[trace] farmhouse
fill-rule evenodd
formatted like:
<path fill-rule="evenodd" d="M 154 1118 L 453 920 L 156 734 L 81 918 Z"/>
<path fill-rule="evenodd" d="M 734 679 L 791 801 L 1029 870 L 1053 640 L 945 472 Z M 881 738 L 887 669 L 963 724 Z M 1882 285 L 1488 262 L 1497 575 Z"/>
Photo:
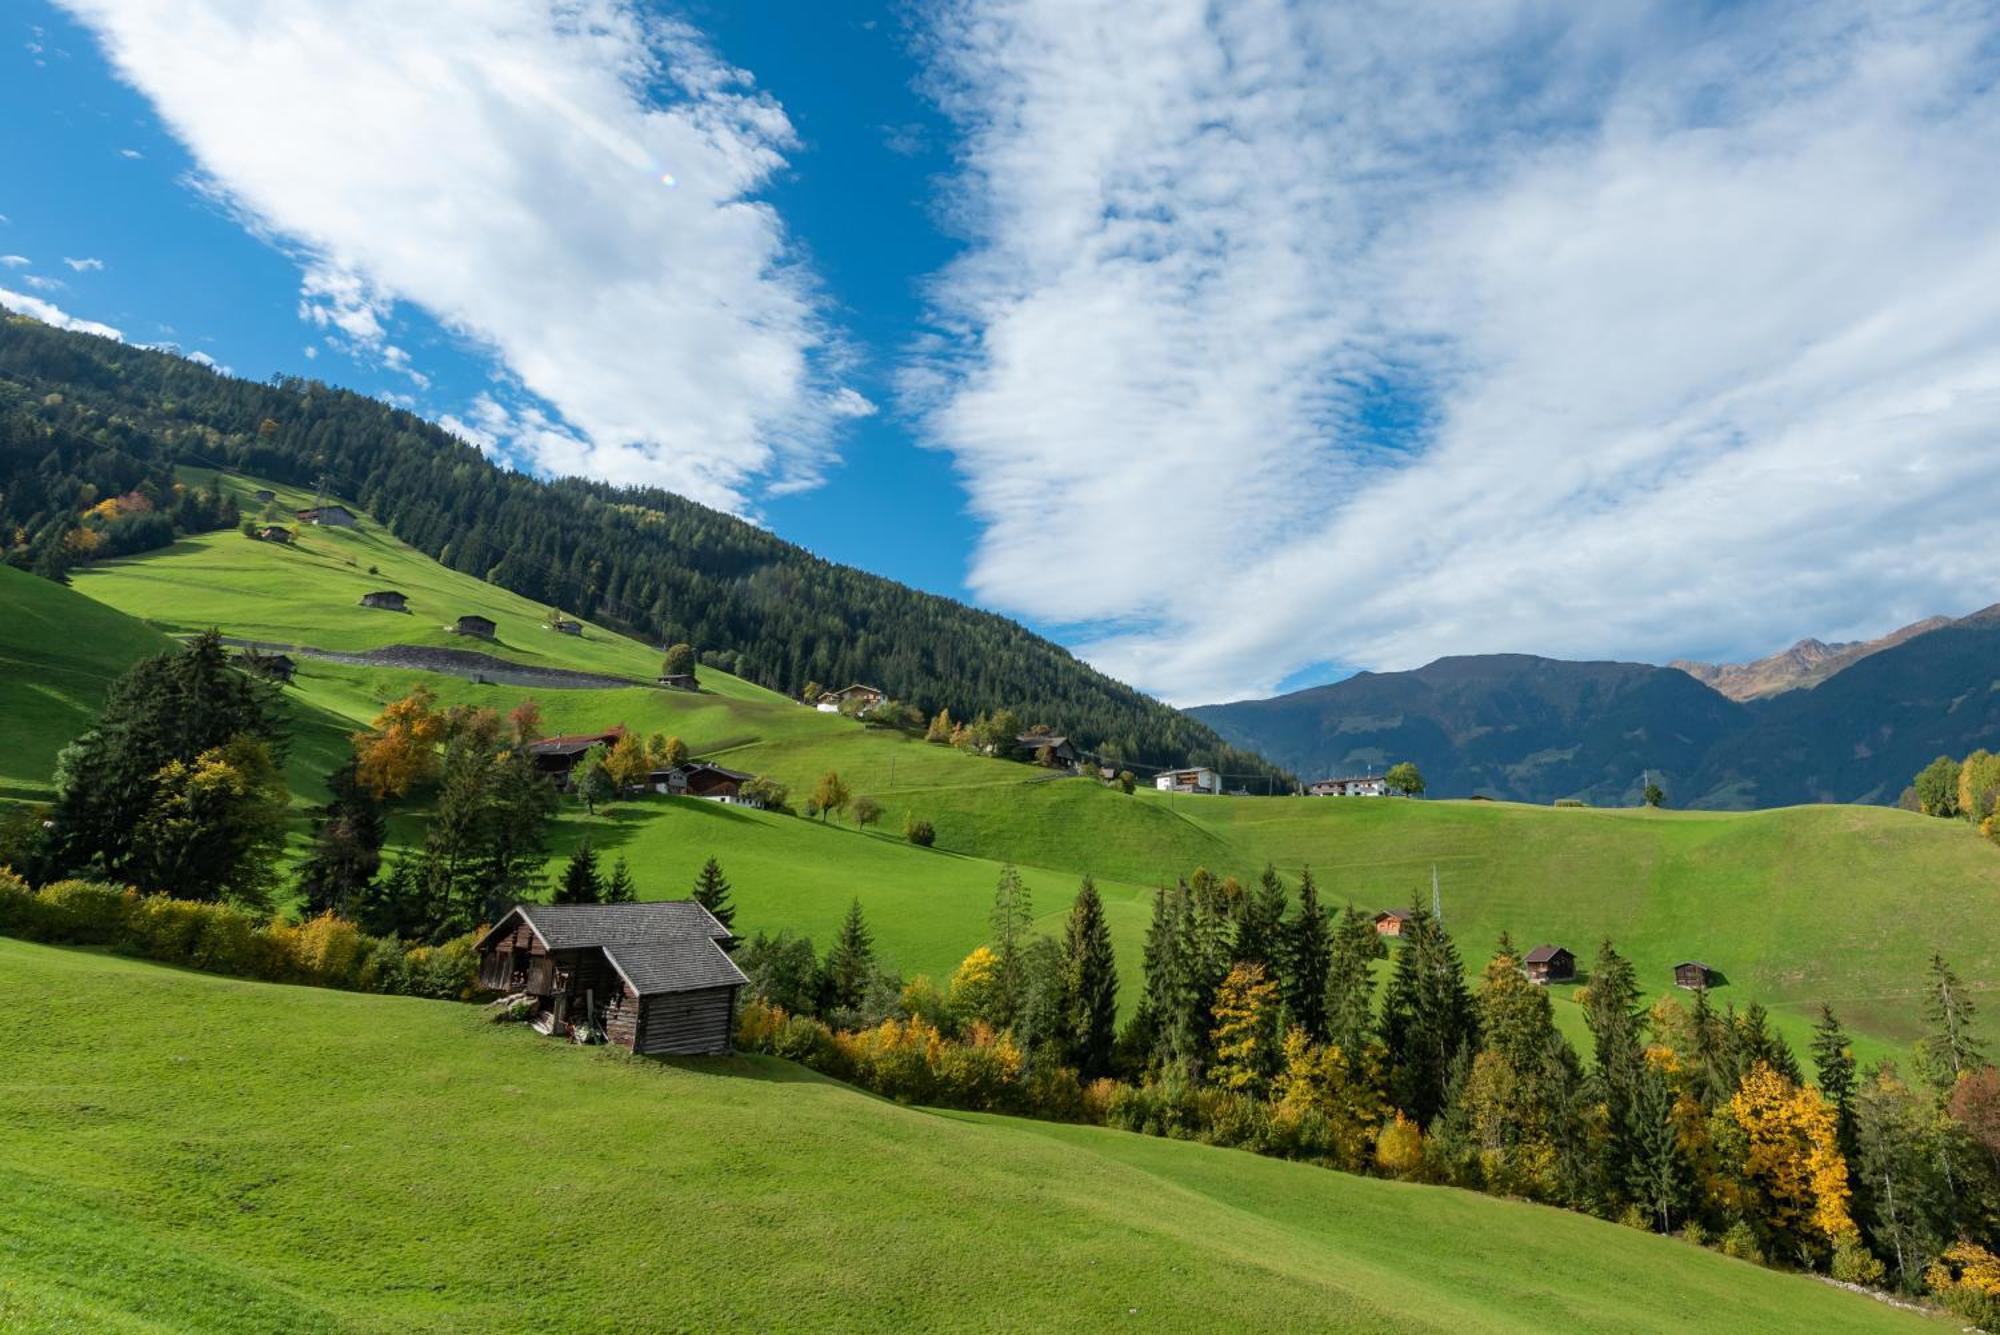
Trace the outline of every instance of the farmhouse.
<path fill-rule="evenodd" d="M 1575 959 L 1573 953 L 1560 945 L 1544 944 L 1535 947 L 1526 954 L 1523 961 L 1525 975 L 1533 982 L 1542 984 L 1573 980 L 1575 976 Z"/>
<path fill-rule="evenodd" d="M 494 638 L 497 627 L 495 622 L 488 618 L 476 614 L 459 616 L 452 628 L 453 633 L 490 640 Z"/>
<path fill-rule="evenodd" d="M 692 900 L 603 905 L 519 905 L 503 916 L 479 943 L 481 986 L 497 992 L 523 994 L 534 1002 L 534 1026 L 544 1033 L 566 1037 L 578 1028 L 601 1031 L 606 1040 L 638 1053 L 664 1055 L 719 1054 L 729 1052 L 738 990 L 748 981 L 722 948 L 731 935 L 704 907 Z"/>
<path fill-rule="evenodd" d="M 356 515 L 341 504 L 297 510 L 297 517 L 301 522 L 325 526 L 344 527 L 354 527 L 358 522 Z"/>
<path fill-rule="evenodd" d="M 401 592 L 384 590 L 364 594 L 360 600 L 360 606 L 401 612 L 407 610 L 407 596 Z"/>
<path fill-rule="evenodd" d="M 1077 761 L 1077 752 L 1065 736 L 1042 733 L 1023 733 L 1016 737 L 1017 745 L 1032 758 L 1040 760 L 1044 751 L 1048 752 L 1049 759 L 1052 763 L 1065 766 L 1074 766 Z"/>
<path fill-rule="evenodd" d="M 1204 766 L 1185 769 L 1163 771 L 1155 777 L 1156 790 L 1178 793 L 1219 795 L 1222 790 L 1221 777 L 1214 771 Z"/>
<path fill-rule="evenodd" d="M 258 527 L 255 531 L 255 537 L 261 541 L 283 544 L 290 544 L 293 540 L 293 534 L 291 530 L 285 527 L 276 525 L 265 525 Z"/>
<path fill-rule="evenodd" d="M 238 655 L 236 659 L 237 665 L 248 673 L 281 683 L 291 683 L 295 674 L 297 665 L 294 659 L 284 654 L 265 654 L 253 649 Z"/>
<path fill-rule="evenodd" d="M 592 747 L 602 745 L 608 748 L 616 744 L 625 734 L 626 728 L 621 724 L 607 731 L 596 734 L 562 735 L 539 739 L 529 743 L 526 749 L 534 762 L 538 772 L 553 779 L 562 787 L 567 787 L 574 768 Z"/>
<path fill-rule="evenodd" d="M 1377 797 L 1390 795 L 1386 781 L 1382 776 L 1361 776 L 1323 779 L 1310 784 L 1306 789 L 1307 795 L 1319 797 L 1329 796 L 1342 797 Z"/>
<path fill-rule="evenodd" d="M 1380 936 L 1401 938 L 1404 927 L 1410 916 L 1410 910 L 1383 910 L 1374 915 L 1373 924 L 1376 931 Z"/>
<path fill-rule="evenodd" d="M 648 784 L 657 792 L 761 809 L 763 805 L 762 799 L 744 796 L 742 789 L 755 776 L 707 762 L 693 762 L 669 769 L 652 771 L 648 777 Z"/>
<path fill-rule="evenodd" d="M 820 712 L 839 713 L 846 707 L 855 707 L 857 713 L 864 713 L 883 703 L 887 697 L 881 689 L 857 683 L 834 691 L 824 691 L 815 699 L 815 706 Z"/>
<path fill-rule="evenodd" d="M 1677 987 L 1689 990 L 1705 990 L 1710 984 L 1713 970 L 1704 963 L 1697 961 L 1685 961 L 1674 965 L 1674 979 Z"/>
<path fill-rule="evenodd" d="M 678 674 L 663 674 L 656 679 L 659 687 L 691 691 L 699 691 L 698 679 L 692 674 L 676 673 Z"/>

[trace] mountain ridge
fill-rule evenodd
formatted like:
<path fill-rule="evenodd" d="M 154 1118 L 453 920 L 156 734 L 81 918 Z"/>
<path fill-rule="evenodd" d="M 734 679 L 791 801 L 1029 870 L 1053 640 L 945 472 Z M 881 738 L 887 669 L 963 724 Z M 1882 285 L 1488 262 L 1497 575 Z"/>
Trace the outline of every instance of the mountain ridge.
<path fill-rule="evenodd" d="M 1758 659 L 1740 663 L 1714 663 L 1682 658 L 1673 659 L 1666 665 L 1683 671 L 1731 698 L 1739 701 L 1763 698 L 1818 685 L 1861 659 L 1952 623 L 1953 617 L 1934 614 L 1870 640 L 1828 643 L 1813 637 L 1802 638 L 1789 647 Z"/>

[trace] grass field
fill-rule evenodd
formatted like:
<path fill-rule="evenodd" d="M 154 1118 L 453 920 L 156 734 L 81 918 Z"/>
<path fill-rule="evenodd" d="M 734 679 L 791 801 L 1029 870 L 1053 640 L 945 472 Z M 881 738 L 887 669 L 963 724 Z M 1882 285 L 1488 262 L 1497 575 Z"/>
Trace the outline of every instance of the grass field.
<path fill-rule="evenodd" d="M 24 1004 L 0 1011 L 0 1329 L 215 1332 L 687 1329 L 1054 1329 L 1444 1331 L 1910 1331 L 1947 1328 L 1827 1286 L 1580 1216 L 1448 1190 L 1372 1181 L 1236 1152 L 1107 1131 L 901 1108 L 766 1058 L 659 1063 L 486 1025 L 472 1007 L 241 982 L 0 939 L 0 968 L 16 995 L 63 998 L 63 1019 Z"/>
<path fill-rule="evenodd" d="M 1269 860 L 1291 877 L 1312 865 L 1327 902 L 1375 908 L 1427 901 L 1435 865 L 1448 922 L 1475 971 L 1504 929 L 1523 947 L 1547 940 L 1567 945 L 1586 963 L 1606 933 L 1635 961 L 1648 987 L 1666 991 L 1672 963 L 1698 957 L 1723 972 L 1717 1003 L 1763 1000 L 1796 1046 L 1821 1000 L 1831 1001 L 1862 1038 L 1863 1057 L 1892 1051 L 1915 1035 L 1918 975 L 1931 950 L 1943 950 L 1978 991 L 2000 987 L 2000 853 L 1963 826 L 1878 808 L 1818 807 L 1742 814 L 1550 809 L 1495 803 L 1174 797 L 1145 790 L 1129 796 L 1087 781 L 971 756 L 819 713 L 729 675 L 705 670 L 700 695 L 655 689 L 525 690 L 418 672 L 366 669 L 306 659 L 293 688 L 291 781 L 301 807 L 324 797 L 321 780 L 347 750 L 346 735 L 419 682 L 445 701 L 507 708 L 532 693 L 552 731 L 599 730 L 615 724 L 678 735 L 698 753 L 787 782 L 800 797 L 830 767 L 888 812 L 875 834 L 661 798 L 618 804 L 608 816 L 567 812 L 553 839 L 558 861 L 584 836 L 631 861 L 644 893 L 680 895 L 709 854 L 724 861 L 749 929 L 789 926 L 825 942 L 850 898 L 861 897 L 886 955 L 905 971 L 943 975 L 984 936 L 992 886 L 1003 860 L 1021 864 L 1049 926 L 1066 907 L 1081 873 L 1092 873 L 1106 892 L 1130 1003 L 1151 887 L 1200 865 L 1248 880 Z M 37 665 L 0 688 L 20 703 L 24 740 L 0 761 L 0 797 L 33 795 L 111 672 L 175 634 L 218 625 L 228 634 L 341 649 L 461 642 L 440 629 L 448 617 L 477 610 L 501 624 L 499 654 L 527 662 L 648 678 L 658 667 L 654 649 L 592 626 L 581 641 L 539 629 L 545 609 L 421 557 L 365 518 L 357 530 L 304 529 L 296 550 L 218 532 L 80 573 L 71 592 L 10 572 L 0 594 L 26 614 L 0 618 L 0 658 Z M 360 592 L 394 586 L 413 597 L 408 616 L 359 608 Z M 915 850 L 895 838 L 907 813 L 935 823 L 937 848 Z M 1572 1035 L 1582 1032 L 1569 989 L 1557 989 L 1558 1013 Z M 287 506 L 311 498 L 279 489 Z"/>

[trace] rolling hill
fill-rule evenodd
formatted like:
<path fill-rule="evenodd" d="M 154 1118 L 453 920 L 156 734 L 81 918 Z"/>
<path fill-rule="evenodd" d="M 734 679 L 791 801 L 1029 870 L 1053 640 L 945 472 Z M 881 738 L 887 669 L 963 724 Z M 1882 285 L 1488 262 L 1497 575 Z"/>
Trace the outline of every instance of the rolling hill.
<path fill-rule="evenodd" d="M 904 972 L 943 975 L 986 936 L 992 888 L 1004 861 L 1023 866 L 1045 929 L 1054 929 L 1083 873 L 1095 875 L 1106 897 L 1128 1006 L 1136 999 L 1151 888 L 1202 866 L 1249 881 L 1269 861 L 1291 877 L 1310 864 L 1328 901 L 1377 908 L 1426 899 L 1436 866 L 1448 920 L 1475 970 L 1502 930 L 1524 943 L 1559 940 L 1587 959 L 1606 933 L 1633 957 L 1649 990 L 1666 991 L 1669 965 L 1699 955 L 1728 976 L 1717 1001 L 1763 1000 L 1798 1044 L 1820 999 L 1834 1002 L 1870 1051 L 1889 1052 L 1914 1036 L 1916 973 L 1939 948 L 1982 990 L 2000 983 L 2000 856 L 1966 827 L 1890 810 L 1828 806 L 1739 814 L 1557 809 L 1501 803 L 1192 798 L 1143 790 L 1128 796 L 1091 781 L 965 754 L 812 710 L 722 672 L 705 668 L 700 695 L 643 686 L 591 690 L 498 686 L 438 673 L 304 658 L 289 689 L 298 832 L 354 729 L 416 684 L 429 685 L 443 702 L 507 707 L 532 694 L 553 731 L 594 731 L 616 724 L 681 736 L 695 751 L 803 789 L 831 767 L 888 813 L 875 831 L 651 795 L 591 816 L 571 804 L 553 831 L 552 868 L 586 835 L 603 852 L 628 858 L 647 897 L 679 896 L 711 853 L 727 868 L 746 930 L 792 928 L 826 942 L 852 897 L 860 897 L 886 954 Z M 545 608 L 424 558 L 364 516 L 356 529 L 306 529 L 292 548 L 218 532 L 77 571 L 70 590 L 14 573 L 0 590 L 41 617 L 0 616 L 0 653 L 26 653 L 47 636 L 31 628 L 52 619 L 105 627 L 93 672 L 70 686 L 54 671 L 35 687 L 80 692 L 165 639 L 216 624 L 235 636 L 348 650 L 459 643 L 440 628 L 460 611 L 478 611 L 498 622 L 495 661 L 639 677 L 655 668 L 652 649 L 592 623 L 578 639 L 540 629 Z M 64 726 L 10 760 L 23 792 L 46 781 Z M 382 585 L 411 594 L 408 615 L 359 608 L 358 593 Z M 938 845 L 919 850 L 897 837 L 905 813 L 933 821 Z M 420 838 L 422 810 L 408 810 L 393 827 L 401 843 Z M 1578 1034 L 1580 1015 L 1564 988 L 1556 1012 Z M 257 482 L 232 476 L 226 484 L 247 496 Z"/>
<path fill-rule="evenodd" d="M 1733 1331 L 1887 1332 L 1936 1328 L 1921 1318 L 1820 1283 L 1581 1216 L 1454 1191 L 1359 1178 L 1248 1154 L 1103 1130 L 898 1107 L 766 1057 L 664 1062 L 550 1043 L 525 1030 L 491 1027 L 469 1006 L 241 982 L 0 939 L 0 970 L 28 995 L 62 996 L 76 1023 L 53 1024 L 29 1006 L 0 1014 L 8 1060 L 0 1094 L 0 1328 L 37 1329 L 369 1332 L 618 1329 L 868 1329 L 1241 1328 L 1346 1331 L 1682 1331 L 1725 1314 Z"/>

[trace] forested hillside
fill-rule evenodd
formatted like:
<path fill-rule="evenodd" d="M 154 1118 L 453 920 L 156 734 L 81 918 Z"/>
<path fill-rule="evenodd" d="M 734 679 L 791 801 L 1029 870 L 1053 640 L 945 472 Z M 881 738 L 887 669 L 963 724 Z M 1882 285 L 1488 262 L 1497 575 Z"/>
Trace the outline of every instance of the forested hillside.
<path fill-rule="evenodd" d="M 11 561 L 53 573 L 108 538 L 69 535 L 106 529 L 113 515 L 86 521 L 85 511 L 146 484 L 155 492 L 144 535 L 119 530 L 113 551 L 145 550 L 172 537 L 157 509 L 180 506 L 186 531 L 233 522 L 234 513 L 210 513 L 198 492 L 174 496 L 166 468 L 176 463 L 219 465 L 308 487 L 328 478 L 330 491 L 370 512 L 399 537 L 445 564 L 526 596 L 661 644 L 686 641 L 709 653 L 711 661 L 770 688 L 793 694 L 809 682 L 867 681 L 928 712 L 947 707 L 960 717 L 1007 708 L 1069 734 L 1084 746 L 1136 764 L 1204 763 L 1251 777 L 1274 772 L 1261 758 L 1226 744 L 1210 728 L 1093 669 L 1010 620 L 819 558 L 748 523 L 655 488 L 620 488 L 580 480 L 542 481 L 500 468 L 473 447 L 415 415 L 313 380 L 286 377 L 267 384 L 224 376 L 178 357 L 0 315 L 0 514 Z"/>

